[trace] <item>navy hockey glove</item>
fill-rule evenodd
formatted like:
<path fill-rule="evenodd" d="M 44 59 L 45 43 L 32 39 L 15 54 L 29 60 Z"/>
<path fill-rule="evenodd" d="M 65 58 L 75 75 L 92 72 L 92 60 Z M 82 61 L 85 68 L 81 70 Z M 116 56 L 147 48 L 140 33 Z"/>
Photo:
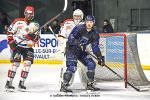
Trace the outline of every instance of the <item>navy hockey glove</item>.
<path fill-rule="evenodd" d="M 100 56 L 99 58 L 98 56 L 98 64 L 102 66 L 105 66 L 105 60 L 104 56 Z"/>

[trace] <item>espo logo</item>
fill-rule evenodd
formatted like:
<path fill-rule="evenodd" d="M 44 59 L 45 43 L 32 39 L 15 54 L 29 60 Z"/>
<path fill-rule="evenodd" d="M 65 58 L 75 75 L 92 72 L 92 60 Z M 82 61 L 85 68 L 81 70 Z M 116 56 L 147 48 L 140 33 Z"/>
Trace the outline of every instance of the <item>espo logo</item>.
<path fill-rule="evenodd" d="M 58 41 L 54 38 L 40 38 L 40 40 L 38 44 L 38 47 L 57 47 L 58 45 Z"/>

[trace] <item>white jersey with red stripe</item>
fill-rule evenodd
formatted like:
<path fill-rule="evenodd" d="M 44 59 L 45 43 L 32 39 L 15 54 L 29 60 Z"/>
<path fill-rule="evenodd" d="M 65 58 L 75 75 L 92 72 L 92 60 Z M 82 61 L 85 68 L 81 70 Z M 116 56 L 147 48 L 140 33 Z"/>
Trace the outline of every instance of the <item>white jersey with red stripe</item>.
<path fill-rule="evenodd" d="M 19 46 L 25 48 L 31 48 L 33 45 L 33 41 L 31 40 L 24 40 L 26 38 L 24 36 L 28 34 L 29 34 L 30 30 L 31 30 L 30 23 L 29 24 L 25 18 L 18 18 L 16 19 L 15 19 L 9 27 L 7 31 L 9 33 L 8 36 L 11 35 L 13 35 L 14 40 L 15 40 L 18 45 Z M 23 40 L 25 41 L 21 42 Z"/>
<path fill-rule="evenodd" d="M 66 19 L 62 24 L 60 30 L 59 36 L 61 36 L 67 39 L 70 33 L 75 26 L 75 24 L 73 20 L 74 19 Z"/>
<path fill-rule="evenodd" d="M 74 21 L 72 20 L 74 19 L 66 19 L 61 26 L 61 27 L 60 31 L 59 36 L 61 36 L 67 39 L 69 35 L 73 29 L 76 25 Z M 82 24 L 83 24 L 83 22 L 81 22 L 77 25 Z"/>
<path fill-rule="evenodd" d="M 60 50 L 60 52 L 64 52 L 65 50 L 66 44 L 67 38 L 68 40 L 69 35 L 73 29 L 76 25 L 74 21 L 72 20 L 74 19 L 66 19 L 61 25 L 60 31 L 58 35 L 58 50 Z M 83 22 L 81 22 L 77 25 L 84 24 L 84 22 Z"/>

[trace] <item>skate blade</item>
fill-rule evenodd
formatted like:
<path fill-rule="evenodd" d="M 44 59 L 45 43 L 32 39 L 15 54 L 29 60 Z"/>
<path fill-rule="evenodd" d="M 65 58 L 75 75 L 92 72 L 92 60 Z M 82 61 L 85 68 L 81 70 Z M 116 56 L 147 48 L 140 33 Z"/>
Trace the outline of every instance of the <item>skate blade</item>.
<path fill-rule="evenodd" d="M 6 89 L 5 92 L 15 92 L 15 89 Z"/>
<path fill-rule="evenodd" d="M 24 92 L 28 92 L 27 91 L 26 89 L 18 88 L 18 91 Z"/>
<path fill-rule="evenodd" d="M 63 96 L 64 97 L 69 95 L 73 95 L 73 92 L 66 92 L 60 91 L 62 92 L 56 93 Z"/>
<path fill-rule="evenodd" d="M 86 93 L 89 94 L 100 94 L 100 90 L 95 91 L 93 90 L 86 90 Z"/>
<path fill-rule="evenodd" d="M 60 89 L 60 93 L 65 93 L 70 94 L 68 93 L 72 94 L 74 92 L 72 91 L 61 91 Z"/>

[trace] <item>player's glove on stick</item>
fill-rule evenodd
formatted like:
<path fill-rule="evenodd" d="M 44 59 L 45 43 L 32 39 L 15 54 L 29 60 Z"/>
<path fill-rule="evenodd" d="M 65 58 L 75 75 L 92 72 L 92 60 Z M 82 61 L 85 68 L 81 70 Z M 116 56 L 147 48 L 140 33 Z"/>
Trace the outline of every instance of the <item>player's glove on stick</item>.
<path fill-rule="evenodd" d="M 8 39 L 8 43 L 10 47 L 11 50 L 16 51 L 18 48 L 17 44 L 13 38 L 13 36 L 8 36 L 7 39 Z"/>
<path fill-rule="evenodd" d="M 102 66 L 106 65 L 105 64 L 105 60 L 104 56 L 100 56 L 99 58 L 98 56 L 98 64 Z"/>
<path fill-rule="evenodd" d="M 29 34 L 25 35 L 25 38 L 29 40 L 31 40 L 35 42 L 37 42 L 39 40 L 40 36 L 35 34 Z"/>

